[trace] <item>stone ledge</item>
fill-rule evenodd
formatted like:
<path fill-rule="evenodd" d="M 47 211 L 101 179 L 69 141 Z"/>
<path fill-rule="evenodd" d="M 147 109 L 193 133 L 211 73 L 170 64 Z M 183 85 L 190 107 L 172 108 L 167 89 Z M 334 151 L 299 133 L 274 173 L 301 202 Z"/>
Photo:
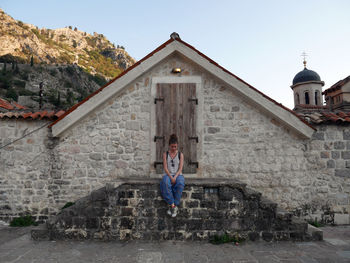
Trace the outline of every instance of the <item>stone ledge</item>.
<path fill-rule="evenodd" d="M 185 176 L 185 184 L 187 185 L 191 185 L 212 186 L 212 187 L 219 186 L 231 186 L 245 188 L 247 184 L 238 181 L 233 179 L 219 178 L 186 178 Z M 147 178 L 131 177 L 119 178 L 114 182 L 117 184 L 137 184 L 150 185 L 159 184 L 162 177 L 157 178 Z M 254 192 L 256 191 L 250 190 Z"/>
<path fill-rule="evenodd" d="M 132 239 L 153 240 L 205 240 L 224 233 L 252 240 L 278 241 L 287 240 L 302 241 L 320 237 L 307 232 L 307 223 L 293 217 L 288 213 L 277 209 L 277 204 L 260 196 L 261 194 L 248 188 L 243 184 L 234 180 L 220 179 L 187 179 L 177 218 L 172 218 L 167 215 L 168 206 L 160 196 L 159 179 L 139 178 L 127 178 L 94 191 L 89 195 L 76 201 L 74 205 L 65 209 L 59 214 L 47 222 L 47 231 L 40 229 L 32 232 L 32 237 L 37 240 L 48 238 L 52 239 L 101 240 L 107 241 L 114 240 L 128 240 Z"/>

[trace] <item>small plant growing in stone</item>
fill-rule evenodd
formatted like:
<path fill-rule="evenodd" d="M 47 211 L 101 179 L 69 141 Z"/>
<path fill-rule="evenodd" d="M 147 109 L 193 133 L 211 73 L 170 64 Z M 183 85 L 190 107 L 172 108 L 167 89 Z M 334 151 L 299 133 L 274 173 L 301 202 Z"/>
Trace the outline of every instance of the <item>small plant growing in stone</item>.
<path fill-rule="evenodd" d="M 318 218 L 313 219 L 315 220 L 310 220 L 306 221 L 309 222 L 307 223 L 313 226 L 319 228 L 317 227 L 322 227 L 325 225 L 323 224 L 316 219 Z"/>
<path fill-rule="evenodd" d="M 24 216 L 18 217 L 17 218 L 13 218 L 11 222 L 10 221 L 10 226 L 13 227 L 24 227 L 34 225 L 38 225 L 38 223 L 33 220 L 32 216 L 28 215 Z"/>
<path fill-rule="evenodd" d="M 62 210 L 69 207 L 74 205 L 74 202 L 68 202 L 60 209 Z"/>
<path fill-rule="evenodd" d="M 214 235 L 213 238 L 211 238 L 209 242 L 216 245 L 227 243 L 233 243 L 237 245 L 238 244 L 244 241 L 244 238 L 241 237 L 237 234 L 233 236 L 230 236 L 230 235 L 226 233 L 222 235 Z"/>

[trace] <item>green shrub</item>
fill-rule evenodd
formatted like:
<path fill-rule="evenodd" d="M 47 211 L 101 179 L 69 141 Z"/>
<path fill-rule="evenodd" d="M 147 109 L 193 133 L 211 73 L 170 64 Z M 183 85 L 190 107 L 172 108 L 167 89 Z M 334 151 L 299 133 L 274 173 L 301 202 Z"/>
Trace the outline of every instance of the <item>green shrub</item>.
<path fill-rule="evenodd" d="M 72 88 L 73 87 L 72 83 L 68 80 L 65 80 L 64 85 L 65 88 Z"/>
<path fill-rule="evenodd" d="M 36 92 L 32 92 L 32 91 L 25 89 L 19 89 L 18 91 L 18 95 L 21 96 L 31 96 L 36 95 Z"/>
<path fill-rule="evenodd" d="M 74 205 L 76 203 L 72 202 L 68 202 L 60 209 L 62 210 L 69 207 Z"/>
<path fill-rule="evenodd" d="M 23 216 L 12 219 L 11 223 L 10 221 L 10 226 L 13 227 L 23 227 L 33 225 L 39 225 L 33 220 L 32 216 L 28 215 L 24 216 Z"/>
<path fill-rule="evenodd" d="M 4 88 L 5 89 L 9 89 L 12 85 L 12 74 L 9 74 L 9 72 L 2 72 L 2 74 L 0 74 L 0 87 Z"/>
<path fill-rule="evenodd" d="M 96 83 L 100 86 L 102 86 L 106 84 L 107 82 L 107 80 L 102 76 L 98 74 L 94 75 L 90 74 L 89 76 L 90 77 L 88 78 Z"/>
<path fill-rule="evenodd" d="M 7 55 L 0 56 L 0 62 L 5 63 L 3 62 L 10 63 L 16 62 L 22 64 L 26 63 L 26 60 L 20 57 L 11 55 L 12 54 L 5 54 Z"/>
<path fill-rule="evenodd" d="M 226 233 L 223 235 L 216 235 L 212 238 L 211 238 L 209 242 L 216 245 L 226 243 L 240 243 L 244 241 L 245 239 L 241 237 L 237 234 L 234 236 L 230 236 L 230 235 Z"/>
<path fill-rule="evenodd" d="M 75 98 L 73 93 L 72 91 L 68 89 L 66 96 L 66 101 L 67 107 L 70 107 L 74 105 Z"/>
<path fill-rule="evenodd" d="M 313 226 L 318 228 L 319 227 L 323 227 L 324 225 L 323 223 L 318 221 L 316 217 L 314 220 L 310 220 L 306 221 L 309 222 L 307 223 Z"/>
<path fill-rule="evenodd" d="M 24 88 L 25 88 L 26 82 L 21 80 L 13 80 L 13 85 L 17 87 Z"/>
<path fill-rule="evenodd" d="M 6 98 L 13 99 L 11 100 L 17 101 L 18 99 L 18 95 L 16 91 L 12 88 L 11 88 L 7 89 L 7 90 L 5 94 Z"/>
<path fill-rule="evenodd" d="M 51 69 L 50 72 L 51 77 L 52 76 L 56 76 L 57 75 L 57 71 L 55 69 Z"/>
<path fill-rule="evenodd" d="M 73 66 L 67 66 L 65 69 L 67 73 L 71 76 L 74 75 L 75 71 Z"/>
<path fill-rule="evenodd" d="M 74 57 L 73 56 L 68 54 L 67 52 L 62 52 L 64 53 L 61 53 L 58 59 L 60 62 L 68 64 L 71 64 L 74 59 Z"/>

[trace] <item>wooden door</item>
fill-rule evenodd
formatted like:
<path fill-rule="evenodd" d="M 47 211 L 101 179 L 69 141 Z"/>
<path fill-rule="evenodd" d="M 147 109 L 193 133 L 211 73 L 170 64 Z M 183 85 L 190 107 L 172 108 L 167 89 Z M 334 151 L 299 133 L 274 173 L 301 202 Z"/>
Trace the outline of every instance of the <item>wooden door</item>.
<path fill-rule="evenodd" d="M 155 101 L 156 105 L 156 134 L 154 139 L 156 144 L 156 160 L 155 164 L 157 173 L 163 173 L 162 154 L 168 150 L 168 143 L 170 135 L 174 133 L 178 136 L 179 144 L 179 149 L 184 155 L 184 164 L 183 173 L 196 173 L 196 168 L 198 167 L 197 158 L 197 150 L 198 137 L 196 133 L 196 109 L 198 102 L 196 95 L 195 83 L 159 83 L 157 86 L 157 93 Z"/>

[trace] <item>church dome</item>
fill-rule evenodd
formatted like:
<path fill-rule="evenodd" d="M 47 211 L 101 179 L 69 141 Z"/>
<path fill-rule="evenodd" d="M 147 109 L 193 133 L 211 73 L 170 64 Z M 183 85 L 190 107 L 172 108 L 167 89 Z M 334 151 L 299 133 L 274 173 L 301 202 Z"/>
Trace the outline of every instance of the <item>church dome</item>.
<path fill-rule="evenodd" d="M 303 70 L 296 74 L 293 80 L 293 85 L 300 83 L 312 81 L 321 81 L 320 76 L 314 71 L 310 70 L 305 67 L 304 70 Z"/>

